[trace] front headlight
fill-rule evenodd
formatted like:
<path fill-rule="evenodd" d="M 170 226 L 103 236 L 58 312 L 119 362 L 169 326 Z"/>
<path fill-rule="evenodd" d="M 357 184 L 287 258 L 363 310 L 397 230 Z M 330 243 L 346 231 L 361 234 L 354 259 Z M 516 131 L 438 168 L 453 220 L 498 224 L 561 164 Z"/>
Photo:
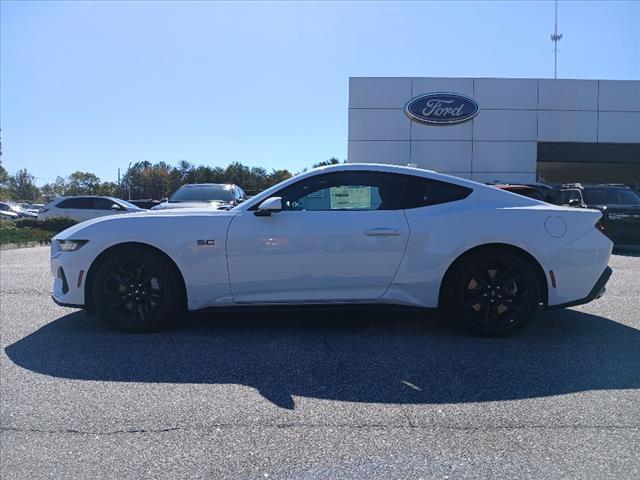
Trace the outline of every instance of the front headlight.
<path fill-rule="evenodd" d="M 58 244 L 61 251 L 65 252 L 69 252 L 76 251 L 88 242 L 87 240 L 58 240 Z"/>

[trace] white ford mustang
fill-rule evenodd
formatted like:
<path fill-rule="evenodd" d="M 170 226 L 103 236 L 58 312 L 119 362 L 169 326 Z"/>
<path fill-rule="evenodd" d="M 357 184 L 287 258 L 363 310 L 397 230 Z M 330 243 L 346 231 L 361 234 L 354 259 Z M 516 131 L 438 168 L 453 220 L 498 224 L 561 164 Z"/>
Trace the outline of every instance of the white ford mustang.
<path fill-rule="evenodd" d="M 127 331 L 148 331 L 178 317 L 180 310 L 239 305 L 383 303 L 435 308 L 484 335 L 502 335 L 520 328 L 541 308 L 555 308 L 586 303 L 600 296 L 611 273 L 608 264 L 613 244 L 596 228 L 601 216 L 600 211 L 559 207 L 466 180 L 419 169 L 383 165 L 347 164 L 311 170 L 275 186 L 228 211 L 195 210 L 163 211 L 97 218 L 77 225 L 58 234 L 51 243 L 54 302 L 99 313 L 108 322 Z"/>

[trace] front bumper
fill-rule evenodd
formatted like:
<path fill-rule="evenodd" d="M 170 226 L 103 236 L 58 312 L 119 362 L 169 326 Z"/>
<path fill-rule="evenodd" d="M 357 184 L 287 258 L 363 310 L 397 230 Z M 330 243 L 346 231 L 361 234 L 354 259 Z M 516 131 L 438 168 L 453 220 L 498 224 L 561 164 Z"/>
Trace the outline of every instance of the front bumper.
<path fill-rule="evenodd" d="M 89 268 L 95 258 L 100 251 L 102 247 L 94 242 L 89 242 L 78 250 L 71 252 L 66 252 L 60 251 L 57 247 L 57 243 L 52 242 L 51 259 L 51 271 L 54 277 L 52 292 L 52 298 L 56 304 L 76 308 L 85 308 L 86 303 L 85 294 L 85 284 Z"/>
<path fill-rule="evenodd" d="M 545 307 L 550 310 L 570 307 L 585 304 L 601 297 L 606 292 L 606 285 L 613 272 L 611 267 L 607 266 L 588 295 L 581 299 L 561 304 Z"/>

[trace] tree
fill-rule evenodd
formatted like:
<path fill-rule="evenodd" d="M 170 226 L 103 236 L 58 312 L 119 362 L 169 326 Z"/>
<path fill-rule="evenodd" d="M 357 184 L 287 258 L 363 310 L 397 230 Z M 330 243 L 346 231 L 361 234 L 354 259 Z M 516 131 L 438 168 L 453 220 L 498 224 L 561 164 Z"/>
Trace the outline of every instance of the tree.
<path fill-rule="evenodd" d="M 346 160 L 342 162 L 338 159 L 334 157 L 332 157 L 327 160 L 314 164 L 312 168 L 316 168 L 324 166 L 334 165 L 342 163 L 346 163 Z"/>
<path fill-rule="evenodd" d="M 60 196 L 65 195 L 67 188 L 66 180 L 62 177 L 58 176 L 54 182 L 43 185 L 40 190 L 42 198 L 47 201 L 49 201 Z"/>
<path fill-rule="evenodd" d="M 9 177 L 8 186 L 8 195 L 11 199 L 16 200 L 34 201 L 39 197 L 40 193 L 38 188 L 35 183 L 35 177 L 24 168 L 20 170 L 14 175 Z"/>
<path fill-rule="evenodd" d="M 267 180 L 267 184 L 265 188 L 267 188 L 287 179 L 291 178 L 293 175 L 289 171 L 285 169 L 277 170 L 274 169 L 269 175 Z"/>
<path fill-rule="evenodd" d="M 7 171 L 2 164 L 2 162 L 0 159 L 0 199 L 5 199 L 8 195 L 8 191 L 9 175 Z"/>
<path fill-rule="evenodd" d="M 92 173 L 77 171 L 68 176 L 66 192 L 67 195 L 89 195 L 94 194 L 100 185 L 100 181 L 99 177 Z"/>
<path fill-rule="evenodd" d="M 118 185 L 114 182 L 109 182 L 105 181 L 100 184 L 96 189 L 93 194 L 114 197 L 118 197 Z"/>

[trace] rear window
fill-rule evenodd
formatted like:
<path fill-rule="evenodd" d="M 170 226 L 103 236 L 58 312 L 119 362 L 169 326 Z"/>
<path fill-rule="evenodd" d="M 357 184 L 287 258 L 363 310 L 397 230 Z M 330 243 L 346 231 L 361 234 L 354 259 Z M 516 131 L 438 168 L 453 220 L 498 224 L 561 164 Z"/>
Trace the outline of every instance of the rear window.
<path fill-rule="evenodd" d="M 614 188 L 616 189 L 584 189 L 584 197 L 587 203 L 593 205 L 597 204 L 614 205 L 640 205 L 640 196 L 631 190 Z"/>
<path fill-rule="evenodd" d="M 92 198 L 82 197 L 76 198 L 69 198 L 62 201 L 56 205 L 58 208 L 65 209 L 93 209 L 93 202 Z"/>
<path fill-rule="evenodd" d="M 175 203 L 196 201 L 198 202 L 221 201 L 229 202 L 233 200 L 233 188 L 227 185 L 194 185 L 192 186 L 183 186 L 172 195 L 169 200 L 169 203 Z"/>
<path fill-rule="evenodd" d="M 537 190 L 533 188 L 502 188 L 503 190 L 523 196 L 534 199 L 544 201 L 544 198 L 541 193 Z"/>
<path fill-rule="evenodd" d="M 410 177 L 405 194 L 403 202 L 403 208 L 406 209 L 418 208 L 433 205 L 451 202 L 463 199 L 470 195 L 473 190 L 470 188 L 441 181 L 417 177 Z"/>

